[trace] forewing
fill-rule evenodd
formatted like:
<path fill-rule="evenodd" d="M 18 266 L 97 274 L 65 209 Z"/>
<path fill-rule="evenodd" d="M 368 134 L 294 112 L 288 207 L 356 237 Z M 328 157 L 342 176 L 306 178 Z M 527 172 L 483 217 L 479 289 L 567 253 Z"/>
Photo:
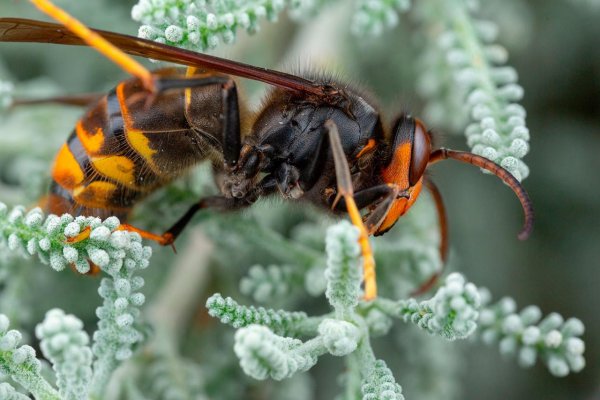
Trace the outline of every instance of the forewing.
<path fill-rule="evenodd" d="M 202 67 L 228 74 L 260 81 L 287 89 L 318 95 L 331 95 L 330 88 L 297 76 L 281 72 L 253 66 L 246 64 L 175 47 L 127 35 L 101 30 L 93 30 L 125 52 L 131 55 L 176 63 L 189 66 Z M 19 18 L 0 18 L 0 42 L 31 42 L 86 46 L 87 44 L 65 27 L 59 24 Z"/>

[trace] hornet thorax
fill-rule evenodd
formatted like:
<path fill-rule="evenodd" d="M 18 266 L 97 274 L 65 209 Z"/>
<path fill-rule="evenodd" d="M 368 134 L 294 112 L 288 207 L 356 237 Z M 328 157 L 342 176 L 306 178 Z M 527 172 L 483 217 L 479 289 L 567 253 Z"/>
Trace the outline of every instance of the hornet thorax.
<path fill-rule="evenodd" d="M 326 99 L 297 94 L 289 91 L 275 90 L 267 98 L 251 129 L 250 134 L 245 137 L 238 163 L 230 168 L 220 179 L 221 190 L 226 197 L 242 199 L 252 202 L 259 196 L 278 192 L 285 198 L 298 199 L 302 197 L 315 202 L 327 204 L 332 189 L 335 190 L 335 173 L 325 173 L 333 169 L 333 162 L 325 122 L 330 119 L 337 125 L 345 154 L 354 173 L 360 169 L 357 156 L 365 146 L 384 139 L 379 114 L 371 104 L 360 93 L 344 87 L 334 99 Z"/>

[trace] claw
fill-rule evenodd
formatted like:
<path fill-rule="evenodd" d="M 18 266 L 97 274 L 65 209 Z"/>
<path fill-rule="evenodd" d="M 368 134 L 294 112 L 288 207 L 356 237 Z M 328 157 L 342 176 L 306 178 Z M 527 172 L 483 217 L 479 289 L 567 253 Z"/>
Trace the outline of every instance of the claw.
<path fill-rule="evenodd" d="M 331 209 L 334 211 L 339 202 L 344 196 L 340 193 L 338 192 L 332 204 Z"/>
<path fill-rule="evenodd" d="M 171 246 L 171 247 L 176 255 L 177 251 L 174 243 L 175 239 L 174 235 L 171 232 L 167 232 L 162 235 L 160 240 L 157 242 L 162 246 Z"/>

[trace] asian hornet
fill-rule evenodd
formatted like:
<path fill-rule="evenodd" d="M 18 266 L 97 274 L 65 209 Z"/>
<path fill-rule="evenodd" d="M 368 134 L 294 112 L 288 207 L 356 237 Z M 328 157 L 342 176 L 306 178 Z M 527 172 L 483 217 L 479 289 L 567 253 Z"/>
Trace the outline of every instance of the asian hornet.
<path fill-rule="evenodd" d="M 369 96 L 354 87 L 328 78 L 313 76 L 297 76 L 190 51 L 122 34 L 89 29 L 46 0 L 30 0 L 62 24 L 15 18 L 0 18 L 0 42 L 36 42 L 69 45 L 88 45 L 97 49 L 135 77 L 121 82 L 107 94 L 99 96 L 63 97 L 46 100 L 72 104 L 90 104 L 88 109 L 58 153 L 52 172 L 52 183 L 46 206 L 48 212 L 80 214 L 104 217 L 115 215 L 125 220 L 133 207 L 151 193 L 182 175 L 190 168 L 204 160 L 211 160 L 221 195 L 199 199 L 165 234 L 157 235 L 124 224 L 124 229 L 132 229 L 164 245 L 172 244 L 199 209 L 229 210 L 247 207 L 263 196 L 276 195 L 289 199 L 308 201 L 334 213 L 348 212 L 354 224 L 361 229 L 361 242 L 365 264 L 365 298 L 375 298 L 374 262 L 368 243 L 368 235 L 383 235 L 412 207 L 425 185 L 432 193 L 438 210 L 441 232 L 440 249 L 442 260 L 446 259 L 447 237 L 445 212 L 438 189 L 425 174 L 427 167 L 443 159 L 453 159 L 485 169 L 502 179 L 517 194 L 525 213 L 525 224 L 518 238 L 525 239 L 533 228 L 533 211 L 529 197 L 519 182 L 506 169 L 476 154 L 433 147 L 431 134 L 421 120 L 402 113 L 387 125 Z M 258 112 L 250 113 L 239 99 L 235 77 L 251 79 L 273 86 Z M 149 72 L 126 54 L 187 65 L 187 71 L 173 68 Z M 431 285 L 435 276 L 420 291 Z"/>

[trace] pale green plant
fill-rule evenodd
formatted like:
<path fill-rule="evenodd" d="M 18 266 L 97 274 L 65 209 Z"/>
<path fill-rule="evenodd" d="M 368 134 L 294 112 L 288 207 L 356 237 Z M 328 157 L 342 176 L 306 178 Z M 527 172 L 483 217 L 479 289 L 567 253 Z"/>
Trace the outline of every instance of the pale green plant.
<path fill-rule="evenodd" d="M 517 73 L 515 69 L 505 65 L 508 58 L 507 50 L 496 42 L 499 30 L 494 22 L 479 19 L 474 16 L 478 8 L 477 2 L 468 2 L 463 0 L 441 1 L 431 0 L 420 4 L 419 17 L 427 28 L 427 40 L 431 42 L 426 48 L 422 63 L 424 67 L 419 83 L 420 92 L 429 100 L 427 115 L 434 123 L 444 123 L 447 115 L 450 119 L 446 124 L 455 130 L 464 129 L 468 144 L 474 153 L 484 156 L 507 169 L 519 180 L 526 178 L 530 172 L 522 159 L 529 151 L 529 131 L 525 123 L 526 111 L 518 102 L 523 98 L 524 90 L 517 82 Z"/>
<path fill-rule="evenodd" d="M 293 286 L 293 280 L 298 274 L 294 272 L 294 267 L 290 266 L 279 266 L 271 265 L 265 268 L 259 265 L 255 265 L 248 270 L 248 275 L 240 281 L 240 290 L 243 294 L 252 296 L 254 300 L 260 303 L 267 303 L 275 299 L 281 299 L 288 295 Z"/>
<path fill-rule="evenodd" d="M 48 311 L 43 322 L 36 327 L 36 335 L 40 342 L 40 346 L 44 354 L 53 365 L 61 398 L 71 400 L 88 398 L 88 392 L 92 377 L 92 351 L 89 345 L 89 337 L 83 329 L 83 323 L 73 315 L 67 315 L 59 308 Z"/>
<path fill-rule="evenodd" d="M 139 36 L 143 38 L 201 51 L 217 47 L 220 42 L 228 44 L 234 43 L 238 30 L 242 29 L 251 34 L 260 29 L 260 20 L 264 18 L 273 22 L 277 20 L 280 13 L 286 8 L 293 19 L 300 21 L 309 19 L 329 3 L 324 0 L 254 0 L 250 1 L 230 0 L 140 0 L 132 9 L 132 18 L 143 24 L 139 30 Z M 411 0 L 357 0 L 352 23 L 353 34 L 379 36 L 384 30 L 392 28 L 398 24 L 398 12 L 405 12 L 410 8 Z"/>
<path fill-rule="evenodd" d="M 132 8 L 132 18 L 136 21 L 143 23 L 139 30 L 139 36 L 145 38 L 182 47 L 202 50 L 215 48 L 221 41 L 229 45 L 235 40 L 238 29 L 243 29 L 251 33 L 259 29 L 259 21 L 263 18 L 273 21 L 277 19 L 278 15 L 286 6 L 287 0 L 262 0 L 242 1 L 238 0 L 216 1 L 180 0 L 176 1 L 141 0 Z M 313 11 L 313 6 L 301 1 L 290 1 L 292 7 L 301 9 L 305 12 Z"/>
<path fill-rule="evenodd" d="M 208 399 L 204 393 L 203 370 L 198 364 L 188 359 L 183 359 L 169 355 L 157 355 L 146 361 L 146 363 L 139 377 L 141 382 L 126 382 L 125 387 L 123 391 L 127 399 L 144 399 L 153 398 L 169 400 L 187 399 L 204 400 Z"/>
<path fill-rule="evenodd" d="M 5 383 L 0 383 L 0 398 L 7 400 L 29 400 L 29 397 L 18 392 L 8 383 L 4 382 Z"/>
<path fill-rule="evenodd" d="M 23 335 L 17 330 L 8 330 L 10 321 L 4 314 L 0 314 L 0 371 L 5 375 L 10 376 L 13 380 L 21 385 L 38 399 L 51 400 L 60 399 L 58 392 L 47 382 L 41 374 L 41 363 L 36 357 L 36 352 L 31 346 L 27 345 L 18 346 Z M 4 387 L 4 390 L 10 391 L 9 387 Z"/>
<path fill-rule="evenodd" d="M 316 364 L 319 357 L 327 353 L 336 356 L 349 356 L 357 359 L 347 365 L 358 367 L 357 373 L 348 372 L 348 377 L 360 378 L 360 382 L 345 382 L 350 387 L 362 387 L 363 399 L 397 398 L 403 400 L 402 391 L 383 361 L 375 358 L 369 339 L 369 335 L 384 335 L 390 330 L 392 317 L 415 323 L 428 332 L 450 340 L 467 338 L 475 330 L 479 306 L 479 294 L 475 286 L 457 274 L 451 274 L 432 299 L 419 303 L 413 299 L 396 302 L 382 298 L 370 303 L 360 303 L 362 271 L 357 229 L 345 221 L 330 228 L 327 235 L 327 267 L 324 273 L 327 283 L 325 295 L 333 309 L 333 313 L 318 317 L 308 317 L 303 313 L 294 313 L 240 306 L 230 298 L 224 299 L 218 294 L 210 298 L 207 303 L 209 314 L 238 329 L 235 338 L 235 352 L 245 373 L 257 379 L 269 378 L 280 380 L 309 369 Z M 298 336 L 315 336 L 307 341 L 299 340 Z"/>
<path fill-rule="evenodd" d="M 406 12 L 411 6 L 411 0 L 357 0 L 358 9 L 353 17 L 352 26 L 353 33 L 357 35 L 365 35 L 378 36 L 382 34 L 385 29 L 393 29 L 398 23 L 398 12 Z"/>
<path fill-rule="evenodd" d="M 13 85 L 12 83 L 6 81 L 0 80 L 0 113 L 10 107 L 12 103 Z"/>
<path fill-rule="evenodd" d="M 534 365 L 537 359 L 541 359 L 553 375 L 561 377 L 567 375 L 571 372 L 580 372 L 585 366 L 585 360 L 583 356 L 585 345 L 581 337 L 584 332 L 584 325 L 578 318 L 570 318 L 565 321 L 559 313 L 551 313 L 542 319 L 541 310 L 536 306 L 529 306 L 516 313 L 516 301 L 508 297 L 502 299 L 495 304 L 489 304 L 491 297 L 487 290 L 482 290 L 485 307 L 481 311 L 479 321 L 481 338 L 484 343 L 489 344 L 498 343 L 501 354 L 516 356 L 520 365 L 524 367 L 530 367 Z"/>
<path fill-rule="evenodd" d="M 332 313 L 318 317 L 308 317 L 303 313 L 241 306 L 230 298 L 225 299 L 219 294 L 213 295 L 206 304 L 210 315 L 237 329 L 234 348 L 244 372 L 253 378 L 281 380 L 312 368 L 323 354 L 349 357 L 348 368 L 357 368 L 346 372 L 345 379 L 346 388 L 362 387 L 363 399 L 403 399 L 402 391 L 383 360 L 376 360 L 368 337 L 388 334 L 394 318 L 413 323 L 429 333 L 448 340 L 465 339 L 474 333 L 479 322 L 483 327 L 482 338 L 489 343 L 491 333 L 501 329 L 504 314 L 493 319 L 489 308 L 480 316 L 481 303 L 479 290 L 457 273 L 450 274 L 436 293 L 431 299 L 419 302 L 412 298 L 396 301 L 380 297 L 373 302 L 360 302 L 361 263 L 359 247 L 357 243 L 358 231 L 348 223 L 344 222 L 329 228 L 327 239 L 327 267 L 324 272 L 327 283 L 325 294 L 333 309 Z M 583 366 L 583 342 L 578 338 L 583 328 L 580 321 L 571 319 L 559 333 L 567 338 L 565 344 L 559 343 L 557 327 L 548 322 L 538 329 L 546 334 L 536 336 L 535 342 L 554 375 L 564 375 L 570 371 L 561 369 L 566 360 L 559 367 L 560 357 L 569 361 L 576 372 Z M 521 334 L 516 328 L 506 334 L 512 334 L 511 339 L 503 339 L 503 342 L 521 340 Z M 301 336 L 313 336 L 308 341 L 301 341 Z M 501 345 L 501 352 L 507 352 L 507 345 Z M 262 274 L 263 279 L 268 282 L 271 277 Z M 530 318 L 528 323 L 536 322 Z"/>
<path fill-rule="evenodd" d="M 152 252 L 150 247 L 144 247 L 138 234 L 116 229 L 121 225 L 117 218 L 111 217 L 102 222 L 99 218 L 50 215 L 46 217 L 40 209 L 34 209 L 25 214 L 24 207 L 16 207 L 9 211 L 5 204 L 0 203 L 0 242 L 5 242 L 11 251 L 21 251 L 23 255 L 37 256 L 42 263 L 49 264 L 55 271 L 61 271 L 69 265 L 81 274 L 89 273 L 91 261 L 110 277 L 102 279 L 98 292 L 105 302 L 96 312 L 99 319 L 98 328 L 94 333 L 92 350 L 95 356 L 92 375 L 86 366 L 92 359 L 87 348 L 87 337 L 82 331 L 81 321 L 72 316 L 66 316 L 60 311 L 52 311 L 47 316 L 47 320 L 38 328 L 37 333 L 46 356 L 54 363 L 62 398 L 84 398 L 88 389 L 92 397 L 101 398 L 110 377 L 121 362 L 131 357 L 132 347 L 144 338 L 137 326 L 140 315 L 139 307 L 145 302 L 145 296 L 139 291 L 144 285 L 144 279 L 135 273 L 148 267 Z M 17 351 L 23 361 L 5 367 L 5 372 L 35 395 L 41 390 L 47 393 L 49 385 L 36 374 L 40 372 L 34 354 L 26 347 L 16 349 L 20 336 L 17 330 L 6 336 L 6 349 Z M 79 238 L 87 229 L 90 233 Z M 73 377 L 73 369 L 78 370 L 77 375 Z M 22 379 L 31 379 L 25 383 Z M 77 237 L 75 242 L 69 240 Z"/>
<path fill-rule="evenodd" d="M 374 242 L 381 297 L 370 303 L 361 300 L 361 263 L 356 230 L 349 223 L 335 224 L 318 212 L 258 203 L 245 214 L 225 215 L 202 213 L 198 220 L 220 249 L 209 267 L 219 291 L 238 298 L 238 291 L 264 306 L 247 306 L 216 293 L 205 302 L 209 314 L 237 331 L 229 336 L 214 326 L 202 325 L 202 316 L 189 316 L 189 324 L 177 334 L 162 332 L 147 340 L 152 331 L 143 324 L 146 297 L 140 290 L 161 268 L 147 269 L 151 252 L 138 235 L 118 230 L 119 220 L 45 215 L 38 209 L 0 207 L 0 277 L 6 288 L 0 295 L 0 311 L 10 313 L 12 324 L 23 332 L 25 341 L 35 340 L 25 332 L 32 315 L 56 306 L 50 302 L 19 302 L 36 283 L 35 262 L 47 263 L 56 271 L 69 266 L 81 273 L 90 272 L 89 260 L 99 267 L 103 278 L 98 285 L 103 304 L 95 311 L 99 324 L 90 341 L 79 318 L 53 308 L 35 331 L 43 353 L 55 370 L 54 378 L 43 373 L 32 347 L 19 345 L 23 335 L 8 328 L 8 318 L 0 317 L 0 370 L 35 397 L 53 399 L 116 398 L 114 392 L 131 399 L 239 398 L 257 385 L 242 377 L 242 372 L 252 378 L 282 380 L 271 393 L 271 398 L 286 398 L 291 389 L 307 398 L 313 389 L 308 374 L 298 374 L 315 366 L 325 354 L 344 358 L 341 395 L 344 399 L 404 399 L 403 383 L 417 375 L 417 398 L 458 397 L 458 346 L 446 351 L 438 344 L 474 336 L 486 343 L 498 342 L 501 354 L 515 354 L 521 366 L 531 366 L 539 358 L 556 377 L 579 371 L 585 366 L 582 322 L 550 314 L 542 320 L 538 307 L 528 307 L 518 314 L 511 299 L 488 306 L 489 297 L 456 273 L 441 278 L 436 294 L 426 300 L 407 297 L 409 292 L 442 268 L 438 247 L 438 232 L 431 202 L 422 199 L 394 230 Z M 428 125 L 465 132 L 471 149 L 501 164 L 522 180 L 529 170 L 521 160 L 529 148 L 524 108 L 518 104 L 523 93 L 515 70 L 505 65 L 509 53 L 499 45 L 496 23 L 481 20 L 475 1 L 355 0 L 348 31 L 363 39 L 379 35 L 399 24 L 399 15 L 417 20 L 419 33 L 428 39 L 419 43 L 424 55 L 418 86 L 427 103 Z M 142 23 L 139 36 L 201 51 L 234 41 L 240 29 L 253 33 L 264 23 L 263 18 L 274 21 L 285 8 L 295 20 L 310 20 L 330 2 L 322 0 L 205 0 L 141 0 L 131 11 L 135 20 Z M 0 184 L 15 183 L 18 203 L 31 202 L 40 194 L 40 180 L 47 179 L 50 146 L 30 146 L 41 131 L 55 132 L 56 110 L 44 107 L 5 126 L 20 134 L 0 137 L 0 154 L 4 160 L 26 152 L 25 161 L 0 164 Z M 176 218 L 181 207 L 207 193 L 214 182 L 206 168 L 167 188 L 136 210 L 136 220 L 153 226 Z M 370 339 L 386 336 L 391 355 L 404 346 L 406 358 L 387 355 L 377 358 Z M 332 310 L 316 317 L 304 311 L 284 311 L 279 308 L 312 310 L 324 293 Z M 27 398 L 6 382 L 0 384 L 0 398 L 21 400 Z M 0 108 L 8 108 L 12 101 L 12 84 L 0 84 Z M 93 304 L 95 294 L 70 289 L 79 304 Z M 170 252 L 162 252 L 152 261 L 158 265 L 173 263 Z M 393 325 L 396 319 L 409 323 L 400 330 Z M 88 229 L 90 237 L 72 241 Z M 410 371 L 398 374 L 400 365 Z M 160 318 L 153 325 L 160 332 Z M 8 192 L 2 185 L 3 201 Z M 263 394 L 268 397 L 269 383 Z"/>

